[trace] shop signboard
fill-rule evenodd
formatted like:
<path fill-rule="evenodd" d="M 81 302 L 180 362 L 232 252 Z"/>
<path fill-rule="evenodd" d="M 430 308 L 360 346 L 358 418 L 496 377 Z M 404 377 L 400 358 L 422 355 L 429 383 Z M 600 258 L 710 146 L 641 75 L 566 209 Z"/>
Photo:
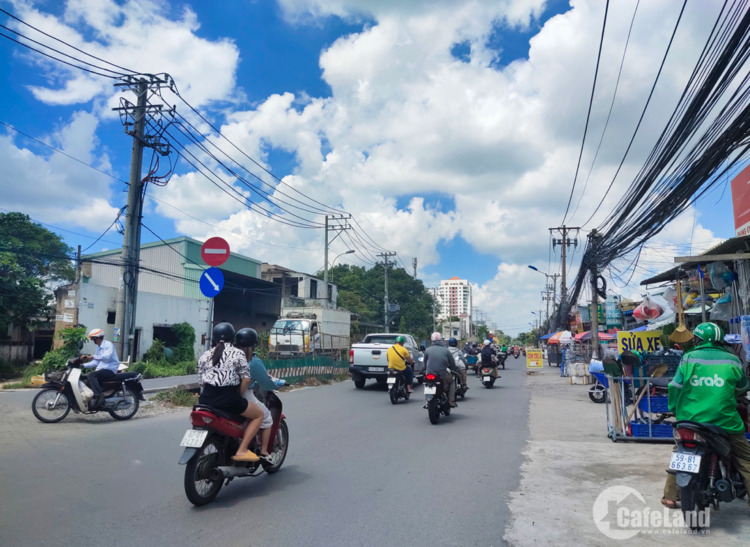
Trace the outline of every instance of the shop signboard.
<path fill-rule="evenodd" d="M 660 338 L 662 333 L 659 329 L 658 331 L 643 331 L 637 332 L 623 331 L 617 332 L 618 352 L 620 354 L 627 350 L 634 351 L 638 351 L 642 353 L 649 353 L 659 351 L 661 348 Z"/>
<path fill-rule="evenodd" d="M 748 166 L 735 177 L 731 182 L 731 186 L 735 229 L 737 237 L 750 234 L 750 166 Z"/>
<path fill-rule="evenodd" d="M 543 353 L 541 349 L 527 349 L 527 370 L 537 370 L 543 368 Z"/>
<path fill-rule="evenodd" d="M 608 329 L 622 327 L 619 297 L 615 296 L 608 296 L 606 303 L 606 324 Z"/>

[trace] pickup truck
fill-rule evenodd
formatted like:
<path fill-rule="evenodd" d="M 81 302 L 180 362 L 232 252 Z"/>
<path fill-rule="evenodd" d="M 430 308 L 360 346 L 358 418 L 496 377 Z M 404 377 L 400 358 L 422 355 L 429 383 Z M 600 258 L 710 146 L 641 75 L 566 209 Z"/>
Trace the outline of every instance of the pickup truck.
<path fill-rule="evenodd" d="M 360 389 L 364 387 L 367 378 L 374 378 L 381 384 L 385 384 L 387 380 L 387 369 L 388 365 L 386 356 L 388 349 L 394 344 L 397 336 L 403 336 L 405 340 L 404 345 L 415 362 L 414 366 L 414 377 L 420 383 L 424 381 L 425 366 L 421 358 L 423 354 L 415 340 L 411 335 L 398 333 L 373 333 L 365 336 L 362 342 L 351 346 L 350 353 L 350 365 L 349 369 L 356 388 Z"/>

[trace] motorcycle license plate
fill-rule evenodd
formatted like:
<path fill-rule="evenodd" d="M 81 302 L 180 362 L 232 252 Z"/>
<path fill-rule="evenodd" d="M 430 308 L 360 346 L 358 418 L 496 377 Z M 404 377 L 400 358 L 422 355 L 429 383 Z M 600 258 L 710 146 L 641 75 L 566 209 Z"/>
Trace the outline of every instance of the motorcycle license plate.
<path fill-rule="evenodd" d="M 208 430 L 202 430 L 190 429 L 186 431 L 186 432 L 180 444 L 181 447 L 187 447 L 200 448 L 205 440 L 208 434 Z"/>
<path fill-rule="evenodd" d="M 435 395 L 436 393 L 436 387 L 434 386 L 425 386 L 424 389 L 424 394 L 427 395 Z"/>
<path fill-rule="evenodd" d="M 395 384 L 396 380 L 396 378 L 394 377 L 389 377 L 387 380 L 387 384 L 390 385 L 391 385 Z"/>
<path fill-rule="evenodd" d="M 489 376 L 484 376 L 483 379 L 483 381 L 490 381 L 491 379 L 491 377 Z"/>
<path fill-rule="evenodd" d="M 678 452 L 674 452 L 671 456 L 669 467 L 672 470 L 693 473 L 698 473 L 699 471 L 702 456 L 698 455 L 686 454 Z"/>

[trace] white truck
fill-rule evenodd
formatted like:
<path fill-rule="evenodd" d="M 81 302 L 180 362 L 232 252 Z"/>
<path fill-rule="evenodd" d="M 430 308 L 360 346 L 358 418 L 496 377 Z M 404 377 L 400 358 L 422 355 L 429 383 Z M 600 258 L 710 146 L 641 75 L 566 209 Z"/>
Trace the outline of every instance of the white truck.
<path fill-rule="evenodd" d="M 387 369 L 388 365 L 386 355 L 389 348 L 395 344 L 397 337 L 404 336 L 404 346 L 414 361 L 414 378 L 420 383 L 424 381 L 425 366 L 422 360 L 423 353 L 413 337 L 409 334 L 397 333 L 372 333 L 365 336 L 361 343 L 353 344 L 350 350 L 350 364 L 349 371 L 356 388 L 361 390 L 365 385 L 367 378 L 375 378 L 379 384 L 385 384 L 387 379 Z"/>
<path fill-rule="evenodd" d="M 276 359 L 297 358 L 312 354 L 317 348 L 318 354 L 329 355 L 336 355 L 344 353 L 349 348 L 351 312 L 343 308 L 335 309 L 318 306 L 294 307 L 282 308 L 281 316 L 275 323 L 269 333 L 269 359 Z M 319 344 L 316 348 L 316 339 Z"/>

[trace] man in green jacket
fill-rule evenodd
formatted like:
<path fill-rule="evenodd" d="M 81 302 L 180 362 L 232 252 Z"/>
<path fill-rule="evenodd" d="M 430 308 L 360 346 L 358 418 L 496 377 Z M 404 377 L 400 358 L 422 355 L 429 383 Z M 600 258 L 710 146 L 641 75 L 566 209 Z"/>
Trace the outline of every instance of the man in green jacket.
<path fill-rule="evenodd" d="M 727 432 L 738 467 L 746 486 L 750 489 L 750 445 L 745 437 L 745 425 L 737 410 L 736 398 L 744 395 L 750 388 L 749 383 L 740 360 L 720 345 L 725 337 L 722 329 L 714 323 L 702 323 L 694 329 L 696 346 L 684 354 L 674 377 L 669 386 L 669 410 L 675 413 L 677 421 L 685 420 L 716 425 Z M 670 508 L 676 508 L 680 496 L 675 474 L 668 474 L 661 503 Z"/>

